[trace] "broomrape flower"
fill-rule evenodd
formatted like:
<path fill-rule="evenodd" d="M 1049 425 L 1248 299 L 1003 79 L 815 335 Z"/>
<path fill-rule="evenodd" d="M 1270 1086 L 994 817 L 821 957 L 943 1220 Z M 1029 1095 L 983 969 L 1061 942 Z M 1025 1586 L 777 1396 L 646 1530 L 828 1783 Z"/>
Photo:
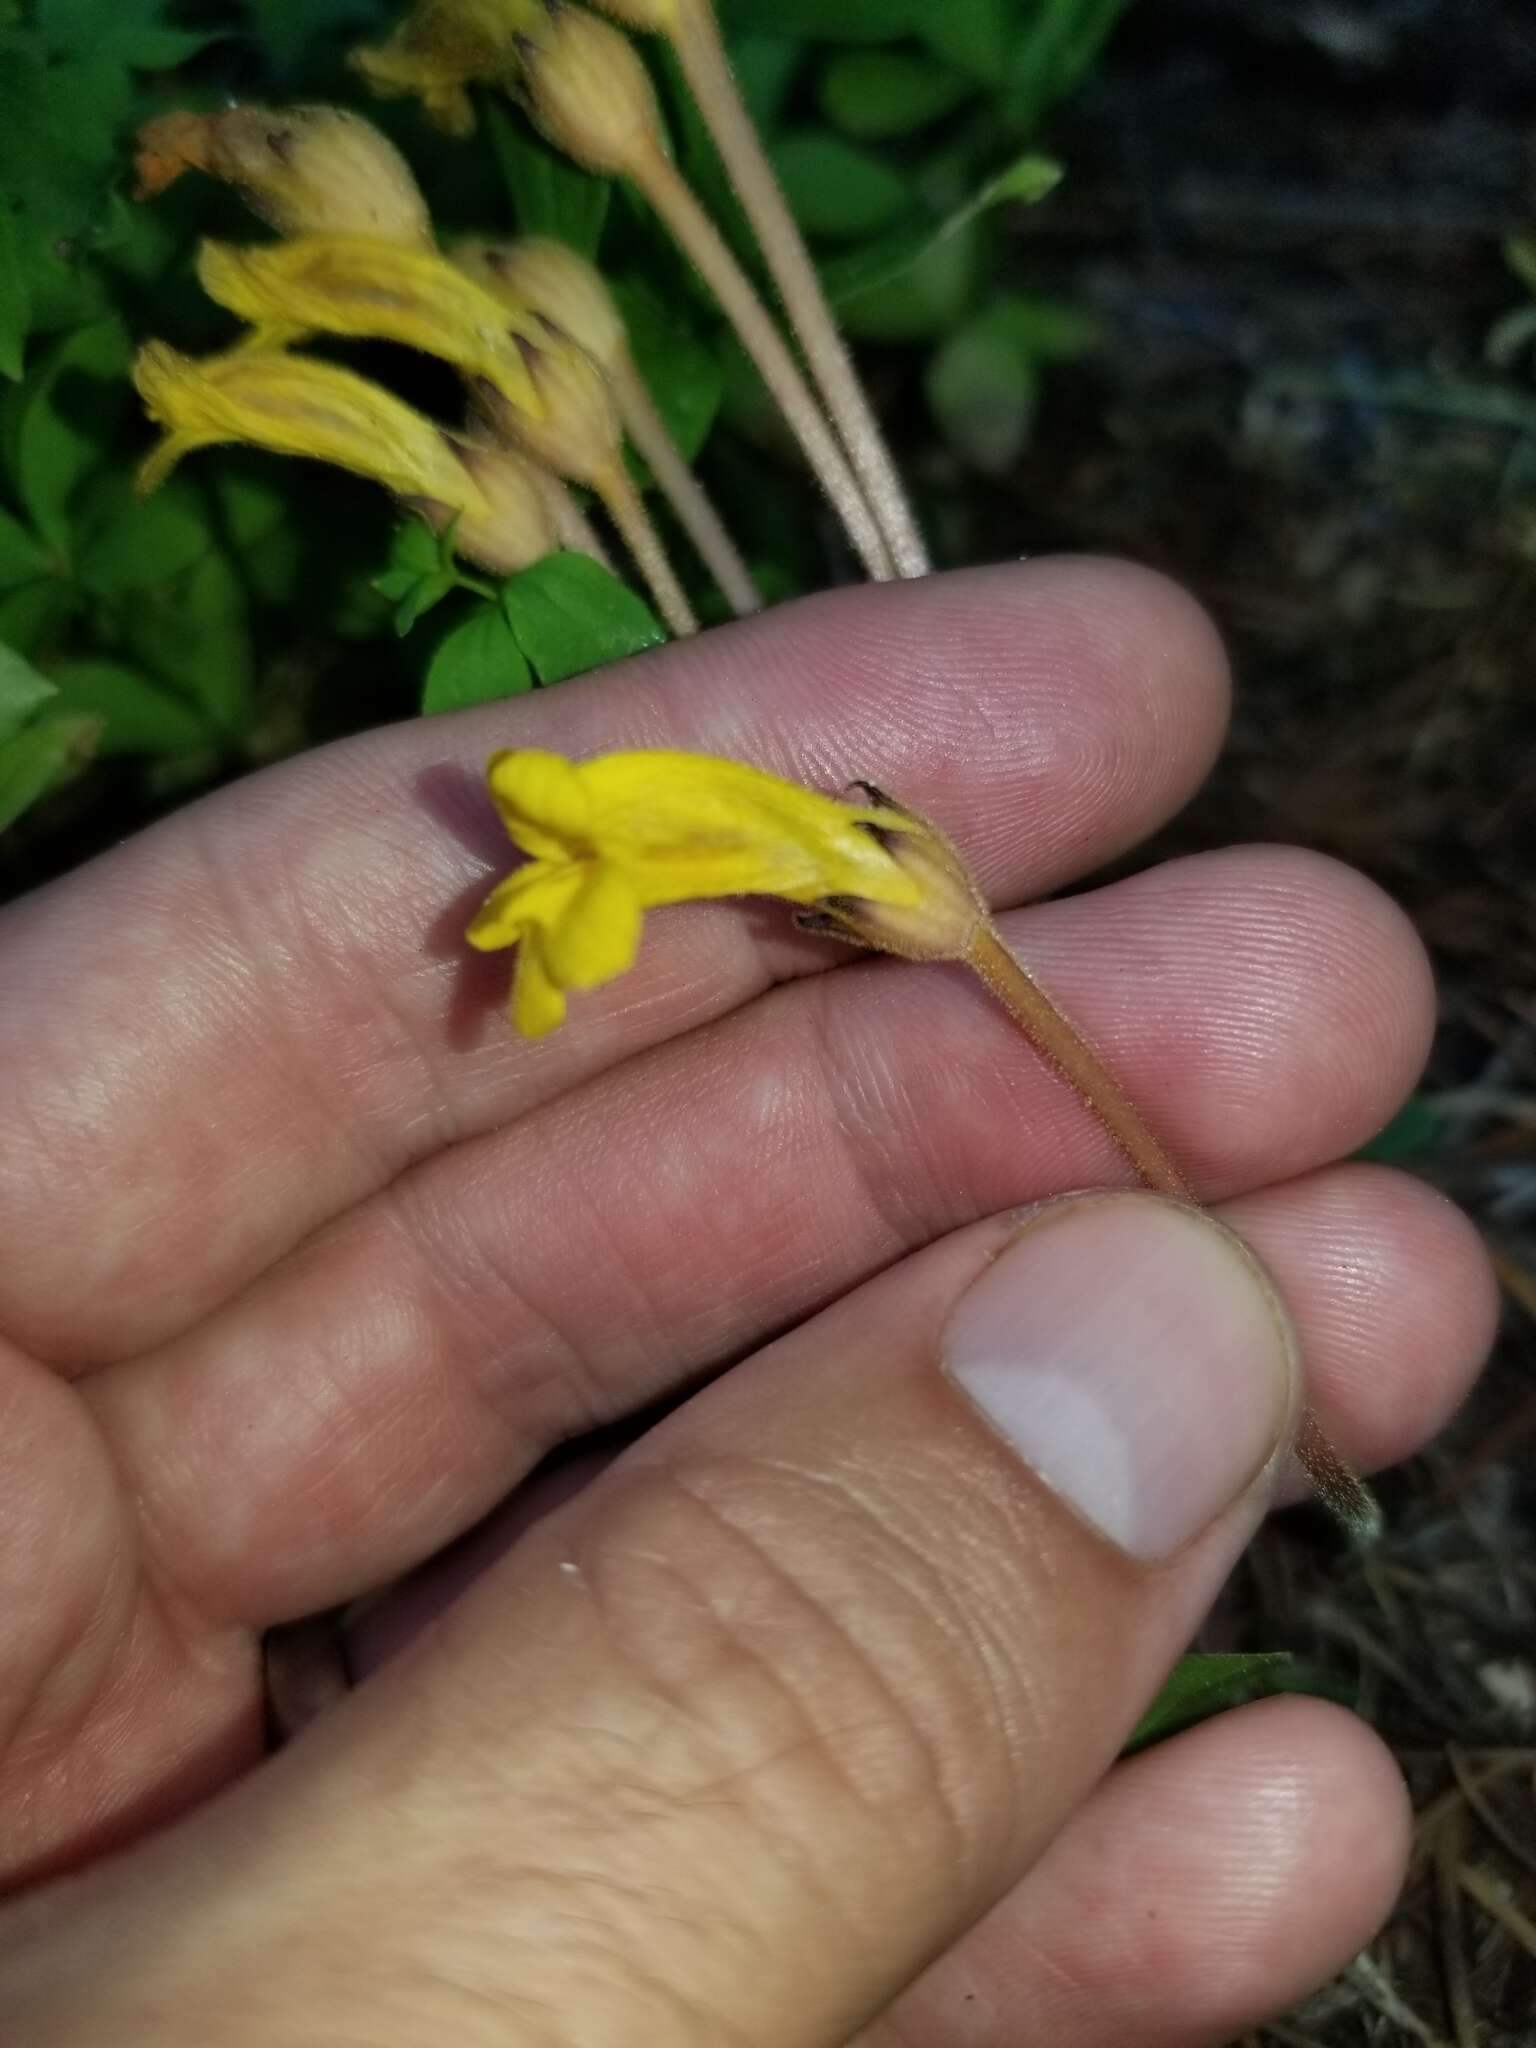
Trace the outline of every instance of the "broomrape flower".
<path fill-rule="evenodd" d="M 306 235 L 262 247 L 237 247 L 207 240 L 199 250 L 198 277 L 208 296 L 252 325 L 257 347 L 278 348 L 315 332 L 392 340 L 449 362 L 467 374 L 483 377 L 509 405 L 537 420 L 544 413 L 518 340 L 534 344 L 544 337 L 537 326 L 434 251 L 401 246 L 366 235 L 324 233 Z"/>
<path fill-rule="evenodd" d="M 237 186 L 254 211 L 286 236 L 321 231 L 369 234 L 431 250 L 434 246 L 426 204 L 402 155 L 371 123 L 348 111 L 326 106 L 303 106 L 280 110 L 244 106 L 209 114 L 175 111 L 148 121 L 139 131 L 136 164 L 140 199 L 156 196 L 191 168 Z"/>
<path fill-rule="evenodd" d="M 385 44 L 353 50 L 350 61 L 380 96 L 418 95 L 430 119 L 447 132 L 462 136 L 473 132 L 474 112 L 467 88 L 472 84 L 508 84 L 519 67 L 519 41 L 538 36 L 547 22 L 542 0 L 419 0 Z"/>
<path fill-rule="evenodd" d="M 909 842 L 915 851 L 933 834 L 921 819 L 881 802 L 851 803 L 807 789 L 743 763 L 680 751 L 618 752 L 578 763 L 539 749 L 494 754 L 486 770 L 490 795 L 513 841 L 531 858 L 492 891 L 468 930 L 469 942 L 482 951 L 518 946 L 511 1019 L 524 1036 L 540 1037 L 564 1021 L 567 991 L 590 989 L 624 974 L 636 958 L 645 910 L 689 900 L 765 893 L 817 908 L 842 935 L 878 945 L 879 918 L 888 913 L 908 925 L 919 923 L 926 884 L 905 862 Z"/>
<path fill-rule="evenodd" d="M 281 454 L 323 460 L 382 484 L 440 531 L 456 521 L 455 543 L 467 554 L 504 574 L 525 566 L 556 545 L 544 499 L 529 471 L 511 452 L 457 441 L 393 395 L 353 372 L 315 359 L 248 347 L 196 361 L 157 341 L 139 351 L 133 378 L 152 418 L 167 431 L 140 469 L 139 488 L 147 492 L 162 482 L 182 456 L 203 446 L 240 441 Z"/>

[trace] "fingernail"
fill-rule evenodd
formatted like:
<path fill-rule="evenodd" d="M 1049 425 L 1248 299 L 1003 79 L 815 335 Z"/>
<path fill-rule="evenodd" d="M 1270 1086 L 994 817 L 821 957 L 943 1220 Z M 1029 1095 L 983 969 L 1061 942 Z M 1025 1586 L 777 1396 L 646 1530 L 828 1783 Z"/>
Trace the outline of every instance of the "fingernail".
<path fill-rule="evenodd" d="M 942 1346 L 944 1367 L 992 1427 L 1047 1486 L 1119 1548 L 1140 1561 L 1164 1559 L 1187 1544 L 1244 1494 L 1278 1449 L 1288 1427 L 1300 1367 L 1288 1317 L 1254 1256 L 1210 1216 L 1143 1193 L 1073 1198 L 1038 1212 L 960 1299 L 948 1322 Z"/>

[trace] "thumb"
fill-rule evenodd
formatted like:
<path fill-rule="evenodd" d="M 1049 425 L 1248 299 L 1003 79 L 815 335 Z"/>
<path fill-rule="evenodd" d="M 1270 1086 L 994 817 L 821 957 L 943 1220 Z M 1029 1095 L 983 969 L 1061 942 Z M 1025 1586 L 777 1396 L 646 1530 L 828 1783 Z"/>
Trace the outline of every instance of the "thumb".
<path fill-rule="evenodd" d="M 582 1495 L 544 1520 L 406 1653 L 222 1805 L 138 1855 L 131 1893 L 119 1875 L 96 1918 L 91 1966 L 73 1978 L 94 2019 L 110 1985 L 116 2043 L 201 2041 L 214 2000 L 223 2042 L 572 2043 L 827 2048 L 847 2040 L 1019 1878 L 1108 1766 L 1257 1520 L 1297 1402 L 1296 1350 L 1275 1293 L 1250 1253 L 1215 1219 L 1149 1195 L 1079 1197 L 933 1245 L 738 1368 L 654 1430 Z"/>

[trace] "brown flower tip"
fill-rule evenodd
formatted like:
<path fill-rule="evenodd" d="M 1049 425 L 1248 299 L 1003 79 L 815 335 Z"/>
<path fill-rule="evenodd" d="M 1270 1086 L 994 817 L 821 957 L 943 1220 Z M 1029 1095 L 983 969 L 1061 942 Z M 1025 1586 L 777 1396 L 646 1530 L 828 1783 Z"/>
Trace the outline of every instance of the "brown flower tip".
<path fill-rule="evenodd" d="M 940 830 L 866 781 L 850 787 L 868 806 L 889 815 L 889 823 L 866 821 L 861 828 L 876 840 L 906 877 L 917 886 L 917 902 L 907 906 L 858 897 L 831 897 L 797 919 L 802 928 L 920 962 L 966 959 L 978 935 L 988 927 L 991 917 L 984 897 L 954 846 Z"/>
<path fill-rule="evenodd" d="M 509 306 L 537 319 L 553 337 L 568 337 L 610 375 L 627 353 L 624 323 L 610 291 L 596 268 L 569 246 L 553 238 L 532 236 L 504 242 L 474 239 L 458 243 L 450 253 L 456 266 Z"/>
<path fill-rule="evenodd" d="M 511 575 L 559 547 L 547 498 L 530 464 L 508 448 L 472 438 L 455 441 L 456 454 L 484 500 L 485 510 L 473 505 L 462 513 L 454 530 L 454 544 L 463 554 L 498 575 Z M 451 508 L 422 508 L 429 523 L 442 531 Z"/>
<path fill-rule="evenodd" d="M 148 198 L 167 188 L 184 170 L 195 169 L 235 185 L 253 209 L 286 236 L 326 231 L 369 235 L 428 248 L 433 246 L 428 210 L 410 170 L 395 146 L 366 119 L 342 109 L 318 105 L 279 109 L 240 107 L 204 116 L 178 111 L 147 122 L 138 134 L 138 197 Z"/>
<path fill-rule="evenodd" d="M 615 403 L 601 369 L 579 345 L 562 335 L 551 332 L 543 343 L 532 343 L 520 335 L 515 338 L 540 414 L 509 405 L 488 385 L 477 386 L 478 401 L 497 434 L 562 478 L 600 488 L 621 460 L 622 431 Z"/>

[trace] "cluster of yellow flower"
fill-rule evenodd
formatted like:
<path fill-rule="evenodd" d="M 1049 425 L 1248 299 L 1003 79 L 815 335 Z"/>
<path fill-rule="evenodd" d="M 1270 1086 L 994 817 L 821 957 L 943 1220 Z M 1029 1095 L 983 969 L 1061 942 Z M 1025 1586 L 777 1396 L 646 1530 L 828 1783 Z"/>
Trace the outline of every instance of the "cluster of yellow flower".
<path fill-rule="evenodd" d="M 425 202 L 400 152 L 365 119 L 334 107 L 168 114 L 140 133 L 140 194 L 149 197 L 192 168 L 234 184 L 283 239 L 261 247 L 205 243 L 197 267 L 204 290 L 249 325 L 244 341 L 221 355 L 195 362 L 159 341 L 140 351 L 135 383 L 166 435 L 141 472 L 149 489 L 190 449 L 231 439 L 336 463 L 380 482 L 478 564 L 508 574 L 560 545 L 607 560 L 601 541 L 567 486 L 590 489 L 610 516 L 673 632 L 695 631 L 694 614 L 622 458 L 627 433 L 735 612 L 760 602 L 749 572 L 693 472 L 672 442 L 631 359 L 624 323 L 599 272 L 568 247 L 536 238 L 438 250 Z M 757 294 L 669 158 L 648 73 L 623 31 L 567 0 L 418 0 L 387 43 L 354 52 L 354 65 L 380 94 L 416 94 L 437 123 L 459 134 L 473 125 L 472 85 L 512 90 L 547 137 L 593 171 L 632 178 L 703 272 L 762 370 L 872 575 L 915 573 L 927 565 L 903 497 L 789 216 L 732 84 L 708 0 L 605 0 L 627 24 L 670 34 L 760 234 L 823 395 L 820 404 Z M 363 376 L 291 349 L 314 335 L 390 339 L 454 366 L 469 394 L 465 429 L 439 427 Z"/>

